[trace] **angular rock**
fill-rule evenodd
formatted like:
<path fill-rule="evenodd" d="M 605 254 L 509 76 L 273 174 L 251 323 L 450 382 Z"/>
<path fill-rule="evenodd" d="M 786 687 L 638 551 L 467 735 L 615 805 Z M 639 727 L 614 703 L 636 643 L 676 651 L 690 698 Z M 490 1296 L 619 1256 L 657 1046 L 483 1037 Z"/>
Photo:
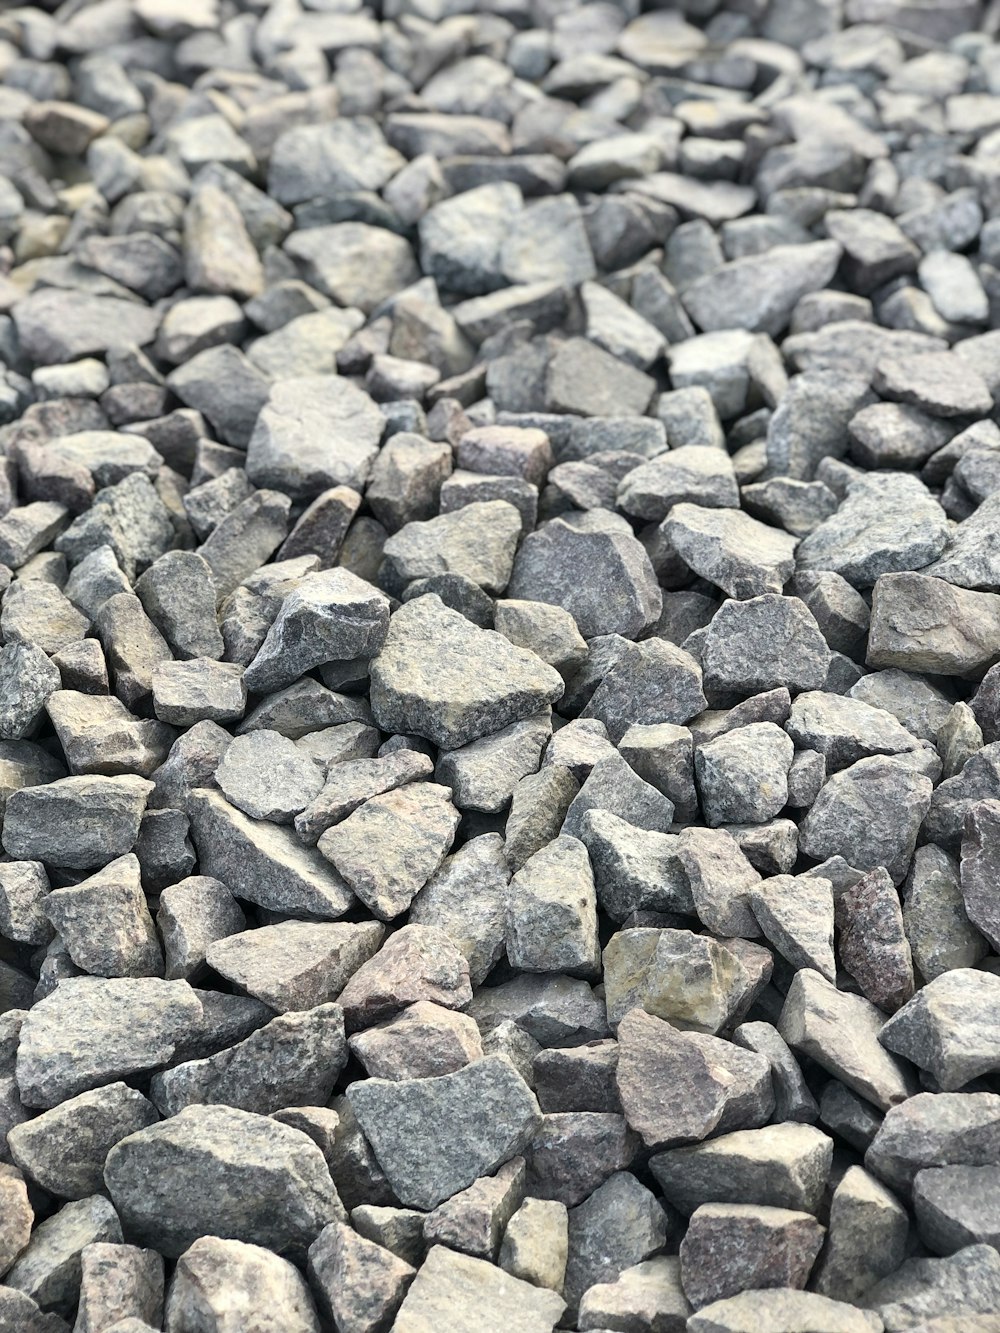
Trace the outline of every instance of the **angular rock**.
<path fill-rule="evenodd" d="M 165 1314 L 165 1328 L 174 1333 L 197 1321 L 214 1330 L 223 1328 L 230 1318 L 260 1317 L 263 1312 L 290 1333 L 316 1333 L 320 1326 L 312 1296 L 303 1277 L 292 1264 L 258 1245 L 208 1235 L 197 1238 L 180 1256 L 170 1285 Z"/>
<path fill-rule="evenodd" d="M 672 549 L 693 572 L 722 588 L 732 598 L 752 598 L 767 593 L 780 593 L 794 568 L 797 540 L 786 533 L 761 523 L 737 510 L 716 510 L 689 503 L 676 504 L 662 524 L 662 532 Z"/>
<path fill-rule="evenodd" d="M 23 1023 L 17 1057 L 16 1075 L 21 1098 L 28 1106 L 52 1107 L 77 1093 L 168 1063 L 179 1044 L 201 1023 L 203 1010 L 197 995 L 186 982 L 141 978 L 112 979 L 73 977 L 62 979 L 56 989 L 33 1006 Z"/>
<path fill-rule="evenodd" d="M 460 817 L 452 802 L 450 789 L 433 783 L 411 783 L 365 801 L 355 812 L 320 835 L 317 847 L 359 899 L 381 920 L 391 920 L 407 909 L 416 894 L 439 867 L 452 844 Z"/>
<path fill-rule="evenodd" d="M 915 1090 L 912 1073 L 905 1064 L 891 1056 L 880 1044 L 879 1037 L 886 1020 L 881 1011 L 863 997 L 840 991 L 816 971 L 802 969 L 796 973 L 788 992 L 778 1025 L 779 1033 L 793 1050 L 814 1060 L 848 1087 L 884 1110 L 906 1100 Z"/>
<path fill-rule="evenodd" d="M 738 1294 L 748 1288 L 768 1288 L 803 1289 L 823 1242 L 824 1230 L 810 1213 L 752 1203 L 706 1203 L 695 1209 L 679 1250 L 681 1283 L 686 1296 L 695 1309 Z"/>
<path fill-rule="evenodd" d="M 506 1060 L 492 1055 L 454 1073 L 435 1078 L 395 1082 L 372 1079 L 352 1084 L 346 1095 L 399 1201 L 409 1206 L 432 1208 L 521 1152 L 542 1120 L 534 1096 Z"/>
<path fill-rule="evenodd" d="M 376 923 L 295 922 L 286 920 L 215 940 L 207 945 L 206 958 L 209 966 L 248 993 L 282 1013 L 309 1009 L 337 998 L 355 971 L 377 951 L 385 931 Z"/>
<path fill-rule="evenodd" d="M 515 647 L 495 632 L 479 629 L 431 595 L 407 603 L 391 617 L 388 636 L 371 669 L 372 709 L 379 724 L 389 732 L 419 734 L 450 750 L 533 714 L 561 696 L 564 687 L 560 675 L 531 653 Z"/>
<path fill-rule="evenodd" d="M 157 1109 L 141 1093 L 122 1082 L 114 1083 L 70 1097 L 30 1120 L 8 1130 L 8 1145 L 11 1156 L 28 1178 L 58 1198 L 81 1199 L 103 1191 L 103 1174 L 106 1157 L 111 1148 L 124 1137 L 157 1122 Z"/>
<path fill-rule="evenodd" d="M 180 1063 L 151 1079 L 150 1090 L 152 1098 L 163 1113 L 170 1117 L 191 1104 L 217 1103 L 263 1114 L 295 1105 L 322 1105 L 329 1099 L 347 1059 L 342 1010 L 335 1004 L 321 1004 L 306 1012 L 295 1012 L 278 1016 L 239 1043 L 204 1059 Z"/>
<path fill-rule="evenodd" d="M 654 1156 L 649 1163 L 669 1202 L 688 1215 L 705 1203 L 744 1203 L 816 1214 L 829 1176 L 833 1147 L 832 1140 L 813 1126 L 790 1123 L 731 1133 L 695 1146 L 675 1148 Z"/>
<path fill-rule="evenodd" d="M 121 1140 L 110 1152 L 105 1171 L 106 1185 L 130 1235 L 171 1257 L 179 1256 L 202 1235 L 223 1231 L 223 1239 L 239 1240 L 300 1258 L 325 1225 L 339 1217 L 341 1206 L 321 1152 L 305 1134 L 267 1118 L 225 1106 L 197 1106 Z"/>

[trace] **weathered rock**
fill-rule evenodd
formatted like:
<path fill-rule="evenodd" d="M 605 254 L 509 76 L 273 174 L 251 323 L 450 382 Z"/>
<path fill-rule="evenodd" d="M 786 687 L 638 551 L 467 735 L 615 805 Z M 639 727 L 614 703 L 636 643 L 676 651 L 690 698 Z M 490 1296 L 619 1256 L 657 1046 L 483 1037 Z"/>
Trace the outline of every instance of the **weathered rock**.
<path fill-rule="evenodd" d="M 461 817 L 451 801 L 450 789 L 434 783 L 409 783 L 393 791 L 372 797 L 346 818 L 325 831 L 318 840 L 318 851 L 330 862 L 353 892 L 381 920 L 391 920 L 407 909 L 417 893 L 440 866 L 451 846 Z"/>
<path fill-rule="evenodd" d="M 346 1095 L 397 1197 L 406 1205 L 430 1209 L 510 1159 L 523 1149 L 542 1120 L 532 1093 L 506 1060 L 491 1055 L 454 1073 L 435 1078 L 395 1082 L 372 1079 L 352 1084 Z"/>
<path fill-rule="evenodd" d="M 446 749 L 454 749 L 511 723 L 528 717 L 560 697 L 564 689 L 562 678 L 533 654 L 513 646 L 501 635 L 476 628 L 458 613 L 450 610 L 435 596 L 423 596 L 403 605 L 391 618 L 386 642 L 371 668 L 372 707 L 377 721 L 387 731 L 422 735 Z"/>
<path fill-rule="evenodd" d="M 913 1095 L 913 1081 L 907 1066 L 890 1056 L 877 1040 L 886 1020 L 884 1014 L 863 997 L 840 991 L 817 972 L 805 967 L 796 973 L 788 992 L 778 1025 L 780 1034 L 792 1049 L 813 1059 L 847 1086 L 885 1110 Z"/>
<path fill-rule="evenodd" d="M 283 1013 L 309 1009 L 337 998 L 355 971 L 377 951 L 385 930 L 377 923 L 298 922 L 288 920 L 215 939 L 205 948 L 208 965 L 249 994 Z"/>
<path fill-rule="evenodd" d="M 749 1288 L 804 1288 L 823 1241 L 824 1230 L 810 1213 L 752 1203 L 706 1203 L 695 1209 L 680 1247 L 680 1275 L 684 1293 L 695 1309 L 729 1297 Z"/>
<path fill-rule="evenodd" d="M 199 1322 L 212 1329 L 222 1329 L 231 1318 L 260 1320 L 262 1330 L 288 1329 L 288 1333 L 316 1333 L 320 1326 L 314 1302 L 304 1278 L 291 1263 L 256 1244 L 209 1235 L 197 1238 L 179 1257 L 170 1286 L 165 1311 L 165 1328 L 174 1333 Z"/>
<path fill-rule="evenodd" d="M 487 1327 L 487 1321 L 500 1320 L 511 1333 L 551 1333 L 565 1310 L 565 1303 L 556 1292 L 530 1284 L 502 1271 L 486 1261 L 457 1253 L 442 1246 L 435 1246 L 430 1252 L 406 1295 L 393 1326 L 397 1333 L 427 1333 L 441 1326 L 441 1320 L 454 1320 L 461 1310 L 461 1333 L 477 1333 Z"/>
<path fill-rule="evenodd" d="M 330 1222 L 309 1248 L 308 1272 L 320 1305 L 338 1327 L 372 1329 L 385 1325 L 396 1313 L 415 1274 L 413 1267 L 387 1249 L 359 1235 L 343 1222 Z"/>
<path fill-rule="evenodd" d="M 106 1184 L 130 1234 L 171 1256 L 180 1255 L 200 1235 L 221 1230 L 230 1233 L 222 1239 L 241 1240 L 300 1257 L 326 1224 L 336 1219 L 342 1208 L 321 1152 L 303 1133 L 267 1118 L 228 1107 L 189 1107 L 170 1119 L 127 1137 L 110 1151 L 105 1172 Z"/>
<path fill-rule="evenodd" d="M 23 1023 L 17 1057 L 16 1075 L 21 1098 L 28 1106 L 51 1107 L 78 1093 L 168 1063 L 179 1044 L 198 1026 L 202 1017 L 202 1004 L 187 982 L 140 978 L 101 978 L 75 977 L 63 979 L 55 990 L 33 1006 Z"/>

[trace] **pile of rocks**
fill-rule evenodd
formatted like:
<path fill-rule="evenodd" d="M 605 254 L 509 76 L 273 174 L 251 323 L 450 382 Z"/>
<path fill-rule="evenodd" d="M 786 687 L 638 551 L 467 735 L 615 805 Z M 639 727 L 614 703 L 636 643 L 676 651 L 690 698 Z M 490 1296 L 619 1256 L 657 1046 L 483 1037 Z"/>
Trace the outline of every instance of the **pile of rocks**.
<path fill-rule="evenodd" d="M 0 1326 L 15 1333 L 550 1333 L 554 1327 L 627 1333 L 996 1333 L 1000 1310 L 1000 330 L 1000 4 L 958 0 L 686 0 L 642 14 L 638 0 L 383 0 L 69 0 L 0 11 Z"/>

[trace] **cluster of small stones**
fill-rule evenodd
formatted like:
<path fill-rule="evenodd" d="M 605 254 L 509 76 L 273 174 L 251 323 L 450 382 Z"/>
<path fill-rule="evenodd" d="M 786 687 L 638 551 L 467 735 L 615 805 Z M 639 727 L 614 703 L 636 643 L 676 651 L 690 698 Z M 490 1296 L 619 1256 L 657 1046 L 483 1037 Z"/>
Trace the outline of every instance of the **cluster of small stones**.
<path fill-rule="evenodd" d="M 0 1329 L 5 1333 L 597 1333 L 997 1333 L 1000 1308 L 1000 329 L 1000 5 L 972 0 L 688 0 L 643 13 L 637 0 L 383 0 L 69 0 L 0 11 Z"/>

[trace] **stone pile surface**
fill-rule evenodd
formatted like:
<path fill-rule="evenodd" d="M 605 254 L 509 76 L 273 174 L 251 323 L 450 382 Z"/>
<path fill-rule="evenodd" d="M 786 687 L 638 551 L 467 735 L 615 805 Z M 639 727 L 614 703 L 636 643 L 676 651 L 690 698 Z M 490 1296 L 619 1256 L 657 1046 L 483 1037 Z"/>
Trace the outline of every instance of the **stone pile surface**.
<path fill-rule="evenodd" d="M 886 1333 L 998 1333 L 1000 1314 L 1000 3 L 963 0 L 599 0 L 72 0 L 0 10 L 0 1333 Z"/>

